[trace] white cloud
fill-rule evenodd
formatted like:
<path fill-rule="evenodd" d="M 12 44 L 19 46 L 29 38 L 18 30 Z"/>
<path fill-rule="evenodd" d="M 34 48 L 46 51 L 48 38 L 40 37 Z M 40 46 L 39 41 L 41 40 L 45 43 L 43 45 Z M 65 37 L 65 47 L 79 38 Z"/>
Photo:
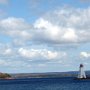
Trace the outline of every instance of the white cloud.
<path fill-rule="evenodd" d="M 42 41 L 44 40 L 48 42 L 49 43 L 50 42 L 57 43 L 61 44 L 60 43 L 68 42 L 66 43 L 71 42 L 73 42 L 71 43 L 76 42 L 77 42 L 78 37 L 74 29 L 73 28 L 71 29 L 72 28 L 67 28 L 61 27 L 57 25 L 55 25 L 48 21 L 43 19 L 44 18 L 41 18 L 35 22 L 34 27 L 38 29 L 36 32 L 36 36 L 35 34 L 36 38 L 37 39 L 38 39 Z M 39 35 L 40 33 L 40 37 Z"/>
<path fill-rule="evenodd" d="M 67 31 L 65 31 L 64 35 L 62 37 L 63 40 L 67 42 L 77 42 L 78 41 L 78 37 L 75 31 L 76 30 L 71 29 L 67 29 Z"/>
<path fill-rule="evenodd" d="M 62 58 L 66 56 L 66 53 L 64 52 L 60 52 L 52 51 L 45 49 L 33 49 L 27 50 L 29 49 L 20 48 L 19 51 L 18 51 L 21 56 L 25 58 L 34 59 L 42 59 L 46 60 L 44 59 L 49 60 L 55 60 L 56 59 L 57 61 L 58 58 Z"/>
<path fill-rule="evenodd" d="M 35 21 L 35 22 L 32 26 L 28 23 L 22 18 L 9 17 L 9 18 L 1 20 L 0 23 L 0 28 L 2 33 L 7 35 L 13 38 L 13 43 L 16 44 L 21 45 L 17 43 L 18 41 L 22 44 L 27 44 L 27 43 L 32 41 L 33 42 L 36 44 L 39 43 L 56 45 L 57 43 L 58 45 L 65 44 L 74 44 L 86 42 L 90 42 L 90 24 L 89 26 L 90 20 L 90 8 L 81 9 L 79 8 L 66 8 L 68 9 L 63 8 L 51 12 L 43 16 Z"/>
<path fill-rule="evenodd" d="M 10 18 L 0 20 L 0 33 L 4 35 L 8 36 L 13 39 L 13 43 L 16 44 L 18 44 L 20 42 L 16 43 L 17 41 L 17 40 L 24 43 L 24 41 L 29 40 L 31 40 L 32 36 L 32 32 L 31 34 L 32 30 L 32 29 L 31 25 L 26 22 L 25 21 L 25 20 L 21 18 L 9 17 Z"/>
<path fill-rule="evenodd" d="M 58 37 L 58 33 L 61 33 L 59 29 L 60 29 L 58 26 L 56 26 L 51 23 L 49 21 L 45 20 L 43 18 L 41 18 L 35 22 L 34 26 L 36 29 L 40 30 L 38 34 L 41 34 L 41 33 L 44 34 L 45 38 L 47 37 L 48 40 L 49 38 L 53 40 Z M 40 31 L 42 32 L 40 33 Z M 41 29 L 42 29 L 42 30 Z M 42 35 L 43 36 L 43 35 Z"/>
<path fill-rule="evenodd" d="M 37 22 L 34 23 L 34 27 L 36 28 L 35 34 L 36 32 L 35 36 L 36 40 L 47 43 L 51 43 L 55 44 L 55 43 L 59 44 L 64 43 L 75 43 L 90 42 L 90 18 L 89 20 L 90 16 L 90 8 L 83 9 L 77 8 L 78 9 L 74 8 L 61 8 L 63 9 L 56 10 L 52 12 L 51 12 L 46 15 L 42 17 L 35 21 Z"/>
<path fill-rule="evenodd" d="M 27 29 L 31 27 L 28 23 L 27 24 L 23 18 L 21 18 L 9 17 L 0 21 L 0 27 L 1 25 L 2 29 L 7 30 L 22 30 Z"/>
<path fill-rule="evenodd" d="M 90 58 L 90 53 L 86 52 L 81 52 L 80 55 L 81 58 Z"/>
<path fill-rule="evenodd" d="M 11 55 L 13 53 L 12 49 L 9 48 L 5 50 L 4 53 L 6 55 Z"/>
<path fill-rule="evenodd" d="M 9 56 L 9 57 L 14 55 L 15 53 L 13 49 L 6 46 L 7 47 L 1 47 L 0 50 L 0 56 L 4 56 L 5 57 Z"/>
<path fill-rule="evenodd" d="M 0 53 L 1 59 L 6 59 L 3 61 L 0 60 L 0 63 L 6 66 L 10 66 L 9 65 L 12 67 L 19 66 L 20 62 L 22 65 L 20 66 L 30 67 L 32 66 L 28 64 L 32 64 L 35 62 L 39 66 L 44 66 L 44 64 L 47 64 L 43 62 L 51 63 L 57 63 L 65 65 L 67 62 L 67 64 L 71 62 L 73 63 L 71 59 L 72 58 L 74 54 L 73 53 L 72 57 L 68 58 L 70 56 L 66 54 L 69 52 L 69 54 L 73 52 L 71 51 L 62 51 L 56 50 L 57 46 L 59 46 L 60 50 L 67 50 L 64 48 L 65 49 L 60 48 L 60 45 L 66 45 L 66 48 L 70 45 L 69 47 L 71 47 L 80 43 L 89 42 L 90 42 L 90 8 L 82 9 L 69 8 L 65 10 L 64 8 L 57 10 L 56 10 L 42 17 L 35 21 L 35 22 L 32 26 L 23 19 L 21 18 L 10 17 L 10 18 L 0 20 L 0 34 L 6 36 L 4 39 L 7 40 L 4 42 L 9 42 L 7 37 L 10 37 L 11 41 L 9 41 L 11 45 L 12 46 L 0 48 Z M 80 57 L 84 58 L 88 58 L 90 57 L 90 53 L 86 52 L 81 52 L 80 55 Z M 39 45 L 39 50 L 37 44 L 40 43 L 41 47 Z M 6 63 L 6 60 L 11 60 L 7 62 L 9 63 Z M 46 49 L 41 49 L 42 47 L 42 46 Z M 13 45 L 18 45 L 20 46 L 15 46 Z M 13 65 L 11 64 L 15 63 L 15 65 Z M 77 52 L 72 51 L 75 53 Z M 7 39 L 5 39 L 6 37 Z M 3 43 L 5 44 L 7 43 Z M 46 44 L 46 48 L 45 46 Z M 30 63 L 28 63 L 29 61 Z M 34 48 L 35 47 L 37 48 Z M 43 61 L 40 61 L 41 60 Z"/>
<path fill-rule="evenodd" d="M 47 41 L 49 43 L 48 41 L 50 41 L 54 43 L 60 43 L 63 42 L 61 43 L 66 42 L 70 42 L 68 41 L 74 42 L 74 39 L 76 41 L 77 40 L 77 36 L 74 30 L 72 29 L 67 28 L 67 30 L 64 30 L 66 29 L 53 24 L 50 22 L 41 18 L 37 21 L 36 21 L 35 25 L 34 23 L 35 28 L 39 29 L 35 32 L 37 32 L 36 35 L 36 39 L 40 39 L 39 40 L 43 41 L 44 40 Z M 40 33 L 42 35 L 39 36 Z M 37 37 L 38 35 L 38 38 Z M 41 39 L 44 39 L 42 40 Z"/>

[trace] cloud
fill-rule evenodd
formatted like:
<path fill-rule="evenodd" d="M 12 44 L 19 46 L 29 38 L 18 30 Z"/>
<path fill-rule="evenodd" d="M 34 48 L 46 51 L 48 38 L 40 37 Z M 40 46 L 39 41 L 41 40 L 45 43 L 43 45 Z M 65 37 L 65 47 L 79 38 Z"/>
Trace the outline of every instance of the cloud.
<path fill-rule="evenodd" d="M 0 67 L 3 68 L 3 67 L 5 68 L 14 70 L 15 68 L 15 70 L 24 68 L 24 70 L 28 68 L 32 68 L 32 66 L 39 67 L 47 67 L 47 64 L 51 63 L 55 64 L 53 63 L 61 63 L 62 61 L 62 64 L 65 60 L 64 59 L 68 57 L 66 56 L 68 56 L 66 52 L 62 51 L 51 50 L 51 49 L 47 47 L 48 48 L 42 48 L 42 50 L 39 46 L 39 49 L 37 46 L 37 48 L 35 47 L 34 49 L 33 45 L 31 48 L 31 46 L 27 47 L 29 46 L 22 47 L 24 46 L 20 47 L 22 46 L 18 47 L 14 47 L 9 45 L 2 44 L 4 45 L 0 45 Z"/>
<path fill-rule="evenodd" d="M 17 43 L 19 45 L 21 41 L 22 43 L 20 44 L 23 44 L 25 42 L 23 41 L 30 40 L 32 36 L 31 34 L 32 30 L 32 26 L 26 22 L 25 21 L 23 18 L 20 18 L 11 17 L 4 19 L 0 20 L 0 30 L 1 28 L 0 33 L 2 33 L 2 35 L 5 35 L 13 39 L 13 43 L 16 45 Z"/>
<path fill-rule="evenodd" d="M 35 45 L 42 44 L 43 46 L 47 45 L 49 49 L 51 47 L 55 49 L 58 47 L 60 48 L 60 46 L 71 47 L 76 45 L 79 44 L 87 42 L 87 43 L 90 42 L 90 25 L 89 27 L 90 19 L 90 8 L 81 9 L 79 8 L 68 8 L 66 9 L 62 8 L 48 13 L 35 21 L 36 22 L 32 25 L 27 22 L 22 18 L 9 17 L 5 19 L 0 20 L 0 34 L 5 35 L 7 36 L 5 37 L 9 37 L 11 38 L 11 42 L 10 42 L 16 49 L 16 46 L 20 46 L 17 48 L 23 48 L 19 50 L 19 54 L 24 57 L 31 58 L 29 57 L 36 59 L 38 57 L 39 59 L 41 55 L 42 58 L 49 59 L 57 58 L 57 56 L 59 56 L 57 52 L 51 52 L 53 51 L 48 52 L 48 50 L 45 51 L 41 50 L 41 52 L 47 56 L 45 56 L 38 52 L 40 52 L 40 50 L 34 51 L 29 48 L 29 50 L 28 50 L 23 47 L 28 47 L 28 45 Z M 4 53 L 8 54 L 12 53 L 12 49 L 10 52 L 10 49 L 7 48 L 5 52 L 4 50 Z M 60 55 L 62 56 L 61 53 Z M 83 17 L 83 21 L 82 19 Z"/>
<path fill-rule="evenodd" d="M 28 23 L 27 24 L 23 18 L 21 18 L 9 17 L 0 21 L 0 26 L 3 28 L 1 29 L 10 30 L 8 29 L 13 30 L 22 30 L 26 29 L 30 27 Z"/>
<path fill-rule="evenodd" d="M 20 67 L 30 67 L 32 63 L 32 65 L 44 66 L 44 63 L 47 67 L 47 64 L 53 64 L 57 63 L 65 65 L 71 64 L 75 62 L 74 59 L 72 62 L 72 58 L 76 52 L 73 51 L 74 53 L 72 54 L 72 51 L 71 52 L 70 49 L 72 47 L 75 45 L 75 46 L 79 44 L 85 44 L 85 42 L 89 43 L 90 41 L 90 8 L 81 9 L 79 8 L 71 8 L 63 9 L 65 8 L 60 8 L 60 9 L 53 11 L 52 11 L 37 19 L 33 25 L 30 24 L 22 18 L 11 17 L 4 19 L 0 20 L 0 34 L 5 36 L 6 37 L 1 39 L 4 40 L 5 38 L 5 40 L 3 45 L 0 45 L 0 58 L 5 61 L 0 61 L 1 63 L 2 64 L 7 67 L 10 65 L 12 67 L 19 66 L 20 62 L 22 64 Z M 85 58 L 89 58 L 90 56 L 90 54 L 87 52 L 81 52 L 80 55 L 80 57 Z M 55 48 L 59 47 L 60 49 L 58 50 Z M 9 36 L 10 40 L 9 42 L 8 38 Z M 8 46 L 5 44 L 9 43 Z M 65 48 L 65 47 L 69 49 L 67 50 Z M 13 65 L 11 64 L 15 63 L 15 65 Z M 73 56 L 70 57 L 70 54 Z M 8 60 L 8 63 L 4 63 L 7 62 Z M 64 49 L 61 48 L 63 47 Z M 67 47 L 71 47 L 69 48 Z"/>
<path fill-rule="evenodd" d="M 64 35 L 62 37 L 63 40 L 67 42 L 77 42 L 78 38 L 77 34 L 76 34 L 75 30 L 71 29 L 67 29 L 69 30 L 65 31 Z"/>
<path fill-rule="evenodd" d="M 90 58 L 90 53 L 86 52 L 81 52 L 80 55 L 81 58 Z"/>
<path fill-rule="evenodd" d="M 34 59 L 38 60 L 39 59 L 44 60 L 42 59 L 47 60 L 57 60 L 59 57 L 59 59 L 64 57 L 67 56 L 65 52 L 60 52 L 52 51 L 45 49 L 33 49 L 27 50 L 29 49 L 20 48 L 18 52 L 19 52 L 20 55 L 24 58 Z"/>
<path fill-rule="evenodd" d="M 61 8 L 57 10 L 52 11 L 46 14 L 35 21 L 36 22 L 32 25 L 25 21 L 23 18 L 9 17 L 5 19 L 0 20 L 0 32 L 2 35 L 6 35 L 6 37 L 10 37 L 12 40 L 12 42 L 11 43 L 16 46 L 21 46 L 26 45 L 33 44 L 37 45 L 38 44 L 48 45 L 52 47 L 56 47 L 61 45 L 65 45 L 66 46 L 71 45 L 71 46 L 83 43 L 87 42 L 86 43 L 90 42 L 90 24 L 89 26 L 90 20 L 90 9 L 89 7 L 84 9 L 76 8 L 70 8 L 64 9 L 66 8 Z"/>
<path fill-rule="evenodd" d="M 77 8 L 78 9 L 74 8 L 66 8 L 68 9 L 63 8 L 61 9 L 59 9 L 49 13 L 45 15 L 37 20 L 36 21 L 34 24 L 35 29 L 36 27 L 35 37 L 36 35 L 35 39 L 40 42 L 40 41 L 42 42 L 54 44 L 69 43 L 79 43 L 90 42 L 90 25 L 89 27 L 90 21 L 90 8 L 83 9 Z"/>
<path fill-rule="evenodd" d="M 40 43 L 43 44 L 49 44 L 53 46 L 54 45 L 58 45 L 65 44 L 63 45 L 70 44 L 76 44 L 81 43 L 90 42 L 90 24 L 89 26 L 90 20 L 90 7 L 83 9 L 77 8 L 66 8 L 68 9 L 62 8 L 58 9 L 48 13 L 36 20 L 34 24 L 32 25 L 28 23 L 22 18 L 20 18 L 10 17 L 6 19 L 0 20 L 0 28 L 2 33 L 7 35 L 11 37 L 12 38 L 14 38 L 13 43 L 16 44 L 20 45 L 26 44 L 32 42 L 34 42 L 36 44 Z M 20 42 L 19 44 L 16 42 Z M 83 17 L 83 21 L 82 19 Z"/>
<path fill-rule="evenodd" d="M 7 47 L 1 47 L 0 50 L 0 57 L 1 55 L 4 56 L 12 56 L 13 54 L 13 50 L 11 48 Z"/>
<path fill-rule="evenodd" d="M 11 55 L 12 54 L 12 50 L 9 48 L 5 50 L 4 53 L 6 55 Z"/>
<path fill-rule="evenodd" d="M 25 60 L 21 60 L 23 59 L 19 57 L 21 56 L 18 55 L 18 50 L 14 47 L 10 47 L 9 45 L 9 47 L 6 45 L 1 45 L 0 50 L 0 67 L 3 68 L 4 67 L 5 69 L 5 66 L 8 70 L 8 68 L 11 69 L 12 67 L 12 69 L 16 68 L 14 69 L 23 68 L 21 67 L 26 68 L 27 68 L 31 66 L 31 64 L 26 61 L 28 60 L 23 61 Z"/>
<path fill-rule="evenodd" d="M 43 41 L 44 40 L 48 42 L 49 41 L 53 42 L 54 43 L 60 43 L 58 44 L 66 42 L 68 43 L 69 42 L 74 43 L 72 42 L 77 42 L 78 37 L 74 29 L 72 28 L 67 28 L 61 27 L 58 25 L 53 24 L 47 20 L 45 20 L 42 18 L 39 19 L 39 20 L 35 22 L 34 27 L 38 29 L 38 33 L 37 31 L 38 36 L 39 36 L 40 33 L 42 35 L 40 36 L 42 37 L 37 37 L 37 39 L 41 39 L 39 38 L 44 39 L 40 41 Z"/>

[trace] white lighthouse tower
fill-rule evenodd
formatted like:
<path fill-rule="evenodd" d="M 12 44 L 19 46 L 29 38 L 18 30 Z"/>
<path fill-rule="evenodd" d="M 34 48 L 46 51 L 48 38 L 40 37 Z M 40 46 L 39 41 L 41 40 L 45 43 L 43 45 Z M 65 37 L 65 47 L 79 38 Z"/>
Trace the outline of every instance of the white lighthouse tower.
<path fill-rule="evenodd" d="M 82 64 L 80 64 L 79 69 L 78 78 L 86 78 L 86 75 L 84 69 L 84 65 Z"/>

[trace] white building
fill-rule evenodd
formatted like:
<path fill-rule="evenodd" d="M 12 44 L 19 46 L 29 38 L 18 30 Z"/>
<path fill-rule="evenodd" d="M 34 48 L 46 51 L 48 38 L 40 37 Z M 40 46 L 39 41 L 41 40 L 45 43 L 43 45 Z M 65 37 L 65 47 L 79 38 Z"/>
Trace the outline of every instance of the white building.
<path fill-rule="evenodd" d="M 78 78 L 86 78 L 86 75 L 84 69 L 84 65 L 82 64 L 80 64 L 78 76 Z"/>

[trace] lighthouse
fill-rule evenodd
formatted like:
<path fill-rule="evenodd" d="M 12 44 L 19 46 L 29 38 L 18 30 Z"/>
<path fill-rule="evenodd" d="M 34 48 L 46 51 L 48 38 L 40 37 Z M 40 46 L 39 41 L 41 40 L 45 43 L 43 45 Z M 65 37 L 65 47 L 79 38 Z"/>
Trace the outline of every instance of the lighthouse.
<path fill-rule="evenodd" d="M 80 64 L 79 69 L 78 78 L 82 78 L 80 79 L 85 78 L 86 78 L 86 75 L 84 69 L 84 65 L 82 64 Z"/>

